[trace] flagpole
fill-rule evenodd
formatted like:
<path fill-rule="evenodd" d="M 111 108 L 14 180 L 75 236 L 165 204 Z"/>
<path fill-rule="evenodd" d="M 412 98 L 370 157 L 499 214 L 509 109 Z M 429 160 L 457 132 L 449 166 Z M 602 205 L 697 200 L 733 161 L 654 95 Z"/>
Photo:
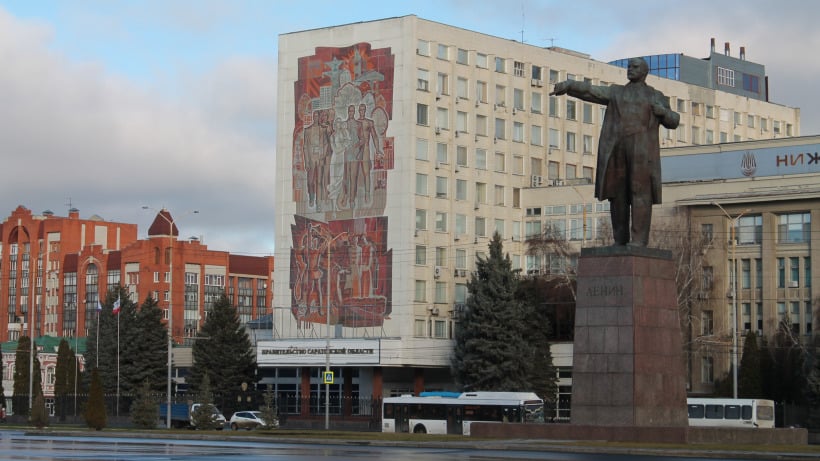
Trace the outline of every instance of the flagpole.
<path fill-rule="evenodd" d="M 118 417 L 119 406 L 120 384 L 120 316 L 118 311 L 117 316 L 117 384 L 116 403 L 117 407 L 116 410 L 116 414 Z"/>

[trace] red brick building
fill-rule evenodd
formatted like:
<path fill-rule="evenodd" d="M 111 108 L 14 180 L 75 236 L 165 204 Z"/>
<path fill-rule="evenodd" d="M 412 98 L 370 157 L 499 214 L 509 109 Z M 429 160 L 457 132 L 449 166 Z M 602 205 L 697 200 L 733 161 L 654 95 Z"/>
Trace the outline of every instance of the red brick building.
<path fill-rule="evenodd" d="M 139 304 L 149 296 L 158 300 L 167 320 L 169 310 L 173 312 L 173 338 L 177 344 L 190 343 L 203 323 L 207 311 L 220 294 L 226 293 L 237 308 L 242 321 L 246 322 L 269 313 L 272 303 L 273 257 L 242 256 L 209 249 L 197 239 L 179 240 L 179 231 L 169 211 L 162 209 L 148 229 L 148 239 L 138 240 L 136 224 L 108 222 L 97 216 L 81 220 L 78 210 L 71 208 L 68 217 L 60 217 L 49 211 L 37 215 L 20 205 L 0 225 L 0 341 L 15 341 L 22 335 L 65 337 L 87 337 L 99 301 L 103 301 L 109 288 L 122 285 L 128 289 L 131 300 Z"/>

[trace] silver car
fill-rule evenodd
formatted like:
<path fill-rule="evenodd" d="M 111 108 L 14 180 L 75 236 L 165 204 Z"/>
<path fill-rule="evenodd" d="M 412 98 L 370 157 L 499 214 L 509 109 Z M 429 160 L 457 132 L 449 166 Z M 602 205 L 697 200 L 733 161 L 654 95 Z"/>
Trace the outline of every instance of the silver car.
<path fill-rule="evenodd" d="M 246 429 L 247 430 L 266 427 L 266 422 L 262 419 L 261 412 L 257 411 L 241 411 L 234 413 L 230 419 L 229 425 L 232 430 Z"/>

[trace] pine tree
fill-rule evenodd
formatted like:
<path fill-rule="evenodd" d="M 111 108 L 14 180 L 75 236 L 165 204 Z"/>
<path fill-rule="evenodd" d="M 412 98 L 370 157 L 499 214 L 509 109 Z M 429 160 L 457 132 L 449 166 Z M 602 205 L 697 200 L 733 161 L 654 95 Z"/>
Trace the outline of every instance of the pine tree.
<path fill-rule="evenodd" d="M 264 420 L 268 429 L 273 428 L 277 428 L 279 424 L 278 419 L 278 411 L 273 390 L 272 385 L 268 384 L 266 390 L 263 395 L 263 405 L 260 410 L 262 419 Z"/>
<path fill-rule="evenodd" d="M 528 342 L 528 335 L 523 334 L 529 326 L 527 316 L 532 311 L 525 303 L 515 299 L 518 278 L 512 267 L 509 256 L 503 254 L 501 237 L 496 232 L 489 244 L 489 257 L 478 257 L 475 271 L 468 283 L 469 296 L 467 300 L 464 316 L 457 325 L 455 349 L 452 362 L 452 369 L 457 382 L 464 390 L 513 391 L 533 391 L 534 348 Z"/>
<path fill-rule="evenodd" d="M 236 311 L 226 296 L 222 295 L 216 302 L 210 311 L 200 333 L 201 338 L 194 342 L 192 354 L 194 363 L 187 380 L 194 390 L 200 391 L 204 375 L 209 375 L 212 390 L 218 396 L 222 396 L 219 406 L 228 413 L 232 412 L 235 404 L 230 396 L 237 392 L 242 382 L 255 383 L 256 358 L 249 336 L 241 324 Z"/>
<path fill-rule="evenodd" d="M 744 339 L 743 353 L 738 372 L 738 396 L 742 398 L 762 398 L 763 392 L 762 387 L 760 361 L 760 353 L 757 342 L 757 335 L 753 332 L 749 330 Z"/>
<path fill-rule="evenodd" d="M 158 403 L 152 394 L 151 383 L 146 380 L 141 387 L 137 390 L 136 397 L 130 409 L 131 419 L 134 425 L 142 429 L 151 429 L 156 427 L 159 417 L 159 410 Z"/>
<path fill-rule="evenodd" d="M 55 396 L 56 412 L 59 417 L 60 421 L 65 421 L 66 415 L 68 411 L 68 396 L 75 394 L 76 382 L 77 361 L 75 353 L 70 347 L 66 339 L 61 339 L 58 347 L 56 368 L 55 373 L 54 392 Z"/>
<path fill-rule="evenodd" d="M 87 426 L 96 430 L 101 430 L 106 427 L 107 421 L 103 387 L 99 372 L 94 367 L 90 374 L 90 380 L 89 395 L 84 414 L 84 416 Z"/>

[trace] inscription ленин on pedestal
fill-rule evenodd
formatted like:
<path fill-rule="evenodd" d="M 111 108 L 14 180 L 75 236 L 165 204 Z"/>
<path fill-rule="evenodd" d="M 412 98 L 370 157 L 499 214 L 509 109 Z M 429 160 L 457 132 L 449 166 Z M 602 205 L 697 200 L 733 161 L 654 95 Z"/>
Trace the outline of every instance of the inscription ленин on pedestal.
<path fill-rule="evenodd" d="M 596 297 L 619 296 L 624 296 L 624 289 L 623 285 L 617 284 L 619 285 L 597 285 L 588 287 L 585 294 L 589 297 Z"/>

